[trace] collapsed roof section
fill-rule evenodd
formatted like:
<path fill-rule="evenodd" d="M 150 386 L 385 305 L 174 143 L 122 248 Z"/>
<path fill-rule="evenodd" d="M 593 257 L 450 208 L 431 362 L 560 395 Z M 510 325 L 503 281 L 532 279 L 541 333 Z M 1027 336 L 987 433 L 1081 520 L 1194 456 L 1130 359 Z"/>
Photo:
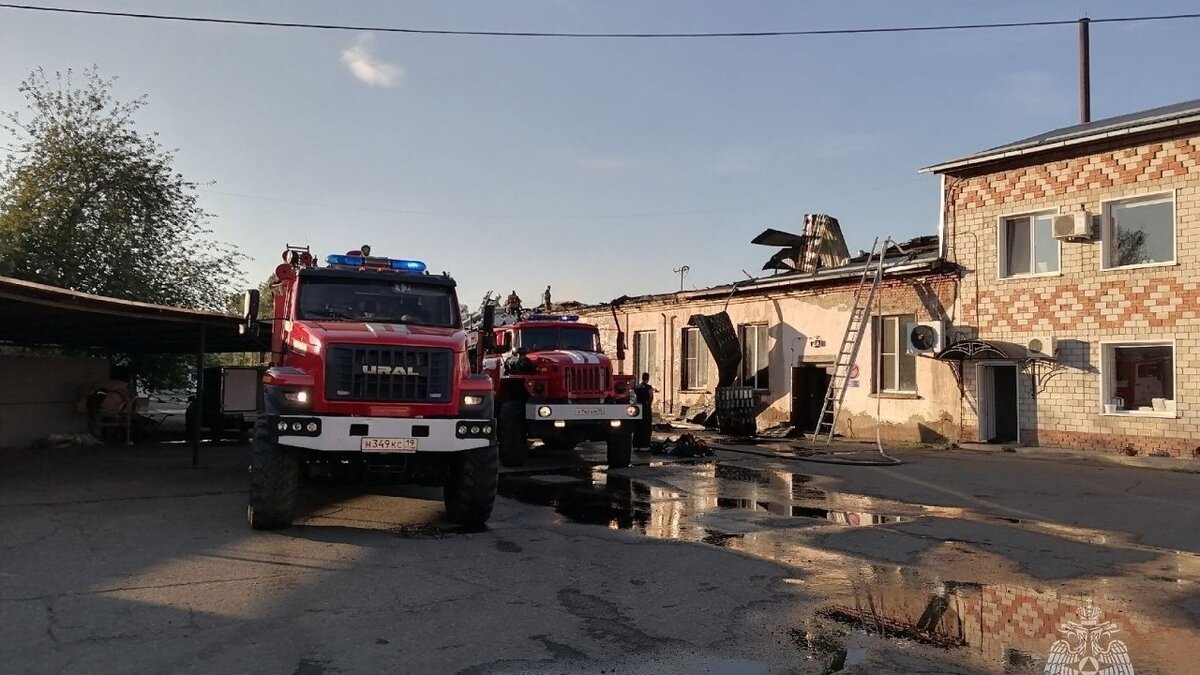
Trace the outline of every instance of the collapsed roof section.
<path fill-rule="evenodd" d="M 802 234 L 794 234 L 772 229 L 765 230 L 752 240 L 753 244 L 781 248 L 763 265 L 762 269 L 780 272 L 813 272 L 820 269 L 845 265 L 850 258 L 845 239 L 837 219 L 825 214 L 805 214 Z"/>

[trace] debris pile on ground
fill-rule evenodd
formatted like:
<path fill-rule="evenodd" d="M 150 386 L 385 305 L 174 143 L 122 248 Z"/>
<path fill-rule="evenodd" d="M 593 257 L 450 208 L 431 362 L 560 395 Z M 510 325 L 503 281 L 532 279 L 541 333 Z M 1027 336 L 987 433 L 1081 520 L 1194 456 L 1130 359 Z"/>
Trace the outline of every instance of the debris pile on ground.
<path fill-rule="evenodd" d="M 762 438 L 775 438 L 779 439 L 797 436 L 797 430 L 795 426 L 790 424 L 785 423 L 773 426 L 758 432 L 758 436 Z"/>
<path fill-rule="evenodd" d="M 653 454 L 667 455 L 677 457 L 706 457 L 713 456 L 714 452 L 703 440 L 697 438 L 691 434 L 683 434 L 675 440 L 656 441 L 651 443 L 650 450 Z"/>
<path fill-rule="evenodd" d="M 83 433 L 81 434 L 51 434 L 43 441 L 41 445 L 48 448 L 87 447 L 103 446 L 103 443 L 90 433 Z"/>

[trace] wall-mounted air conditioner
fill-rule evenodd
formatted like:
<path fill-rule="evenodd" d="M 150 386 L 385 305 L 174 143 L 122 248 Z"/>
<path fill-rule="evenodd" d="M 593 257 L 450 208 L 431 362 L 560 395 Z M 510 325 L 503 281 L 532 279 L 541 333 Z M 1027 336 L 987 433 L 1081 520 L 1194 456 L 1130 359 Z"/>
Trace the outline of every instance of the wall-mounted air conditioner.
<path fill-rule="evenodd" d="M 1045 335 L 1030 338 L 1025 342 L 1026 348 L 1026 357 L 1032 359 L 1037 358 L 1052 359 L 1055 357 L 1056 347 L 1056 340 L 1055 336 Z"/>
<path fill-rule="evenodd" d="M 942 321 L 931 321 L 927 322 L 912 322 L 905 324 L 904 333 L 906 341 L 906 353 L 911 354 L 935 354 L 943 349 L 945 345 L 946 324 Z"/>
<path fill-rule="evenodd" d="M 1092 215 L 1088 212 L 1083 210 L 1054 216 L 1052 223 L 1053 236 L 1057 239 L 1064 240 L 1091 240 L 1093 235 L 1092 228 Z"/>

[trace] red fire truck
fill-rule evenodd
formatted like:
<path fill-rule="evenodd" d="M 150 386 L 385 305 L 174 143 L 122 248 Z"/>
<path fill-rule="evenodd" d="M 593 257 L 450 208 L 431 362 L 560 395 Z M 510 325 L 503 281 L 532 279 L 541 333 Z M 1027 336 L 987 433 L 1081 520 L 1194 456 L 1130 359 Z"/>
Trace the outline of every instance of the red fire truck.
<path fill-rule="evenodd" d="M 571 450 L 581 441 L 602 440 L 607 441 L 607 462 L 610 467 L 622 468 L 630 465 L 634 426 L 641 414 L 633 389 L 633 375 L 614 374 L 612 361 L 602 352 L 597 326 L 580 322 L 573 315 L 530 314 L 497 321 L 490 351 L 485 351 L 482 370 L 491 377 L 495 390 L 500 458 L 505 466 L 521 466 L 527 461 L 530 439 L 540 439 L 549 446 Z"/>
<path fill-rule="evenodd" d="M 289 526 L 295 514 L 301 475 L 353 468 L 386 472 L 406 481 L 443 486 L 448 519 L 470 526 L 481 526 L 490 517 L 496 493 L 499 469 L 491 381 L 485 374 L 471 372 L 466 352 L 466 338 L 453 278 L 430 274 L 422 261 L 372 257 L 359 251 L 329 256 L 321 268 L 306 248 L 289 246 L 275 274 L 270 366 L 263 375 L 264 411 L 257 419 L 251 460 L 248 517 L 251 528 L 266 529 Z M 259 328 L 257 291 L 248 291 L 246 299 L 247 323 Z"/>

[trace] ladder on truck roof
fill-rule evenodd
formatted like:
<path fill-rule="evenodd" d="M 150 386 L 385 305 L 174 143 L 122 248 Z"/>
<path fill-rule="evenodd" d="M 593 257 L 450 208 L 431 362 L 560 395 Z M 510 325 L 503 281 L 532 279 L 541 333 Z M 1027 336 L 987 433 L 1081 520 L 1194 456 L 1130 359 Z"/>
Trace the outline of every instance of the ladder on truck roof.
<path fill-rule="evenodd" d="M 879 239 L 876 238 L 865 264 L 859 284 L 855 291 L 853 305 L 840 348 L 837 355 L 820 414 L 812 436 L 814 440 L 824 438 L 826 443 L 832 442 L 848 383 L 858 355 L 867 325 L 871 318 L 870 311 L 882 280 L 883 260 L 887 250 L 887 241 L 881 251 Z"/>

